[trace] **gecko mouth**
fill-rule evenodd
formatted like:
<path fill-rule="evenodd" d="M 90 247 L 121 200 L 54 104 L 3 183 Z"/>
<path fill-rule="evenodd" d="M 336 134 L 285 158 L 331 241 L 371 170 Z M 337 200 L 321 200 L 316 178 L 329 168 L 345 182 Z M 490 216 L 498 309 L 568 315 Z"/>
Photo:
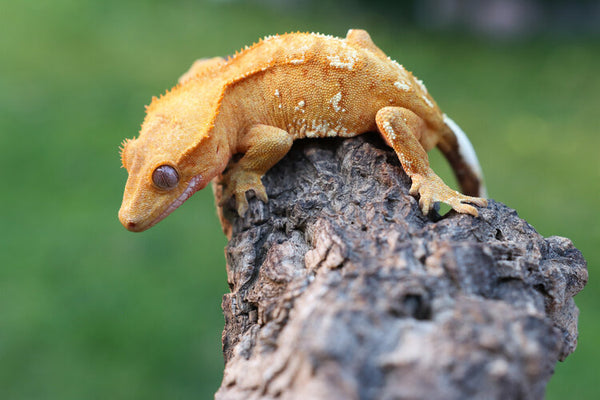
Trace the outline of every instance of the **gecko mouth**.
<path fill-rule="evenodd" d="M 202 189 L 206 186 L 202 179 L 202 175 L 196 175 L 191 179 L 183 193 L 176 199 L 160 214 L 148 225 L 144 229 L 144 230 L 148 229 L 156 224 L 162 220 L 170 214 L 188 199 L 196 192 Z"/>

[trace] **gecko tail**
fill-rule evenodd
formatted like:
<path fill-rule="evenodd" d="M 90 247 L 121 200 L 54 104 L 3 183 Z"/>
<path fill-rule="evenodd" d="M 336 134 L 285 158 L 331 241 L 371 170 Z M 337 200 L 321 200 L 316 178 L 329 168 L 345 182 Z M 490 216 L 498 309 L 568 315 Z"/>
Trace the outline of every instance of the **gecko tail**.
<path fill-rule="evenodd" d="M 444 114 L 444 122 L 447 128 L 438 144 L 438 147 L 450 164 L 454 172 L 463 193 L 470 196 L 482 197 L 487 198 L 487 193 L 482 170 L 474 149 L 466 134 L 454 121 Z"/>

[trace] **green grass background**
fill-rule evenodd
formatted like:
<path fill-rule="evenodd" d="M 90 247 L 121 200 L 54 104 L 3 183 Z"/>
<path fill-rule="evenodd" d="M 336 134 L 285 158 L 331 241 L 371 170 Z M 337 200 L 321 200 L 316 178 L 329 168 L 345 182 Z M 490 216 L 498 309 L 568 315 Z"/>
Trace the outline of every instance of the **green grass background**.
<path fill-rule="evenodd" d="M 299 30 L 318 31 L 343 36 L 349 27 L 366 27 L 380 47 L 423 79 L 441 107 L 462 126 L 472 139 L 486 174 L 490 196 L 514 208 L 544 235 L 569 236 L 589 261 L 590 284 L 575 300 L 581 309 L 579 349 L 558 367 L 548 387 L 547 399 L 599 398 L 597 361 L 600 357 L 600 295 L 596 275 L 600 261 L 599 190 L 600 109 L 599 40 L 590 38 L 564 36 L 495 43 L 460 34 L 426 33 L 399 23 L 393 18 L 333 5 L 292 10 L 261 3 L 171 1 L 63 0 L 0 1 L 0 200 L 0 399 L 177 399 L 210 398 L 220 383 L 223 363 L 220 348 L 222 318 L 219 301 L 227 289 L 223 252 L 225 241 L 216 218 L 210 189 L 200 192 L 162 223 L 141 235 L 125 231 L 116 218 L 127 173 L 120 166 L 117 148 L 123 138 L 136 136 L 150 98 L 168 89 L 195 58 L 229 54 L 264 35 Z M 439 156 L 434 156 L 434 166 L 449 173 Z"/>

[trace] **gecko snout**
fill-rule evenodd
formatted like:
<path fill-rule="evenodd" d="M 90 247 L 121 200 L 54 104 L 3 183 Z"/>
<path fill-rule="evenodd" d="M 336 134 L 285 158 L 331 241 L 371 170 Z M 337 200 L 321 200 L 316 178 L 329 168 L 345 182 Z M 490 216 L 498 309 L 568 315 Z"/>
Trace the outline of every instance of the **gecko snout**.
<path fill-rule="evenodd" d="M 141 223 L 134 218 L 132 218 L 122 207 L 120 211 L 119 209 L 119 214 L 118 216 L 121 223 L 127 230 L 134 232 L 139 232 L 143 230 L 145 230 L 144 229 Z"/>
<path fill-rule="evenodd" d="M 142 230 L 144 230 L 139 228 L 142 226 L 135 221 L 124 219 L 120 219 L 121 224 L 128 230 L 134 232 L 138 232 Z"/>
<path fill-rule="evenodd" d="M 136 229 L 137 223 L 130 221 L 125 224 L 125 228 L 131 231 L 135 231 Z"/>
<path fill-rule="evenodd" d="M 137 221 L 125 220 L 121 220 L 122 225 L 128 230 L 132 232 L 141 232 L 147 229 L 148 227 L 141 223 L 135 222 Z"/>

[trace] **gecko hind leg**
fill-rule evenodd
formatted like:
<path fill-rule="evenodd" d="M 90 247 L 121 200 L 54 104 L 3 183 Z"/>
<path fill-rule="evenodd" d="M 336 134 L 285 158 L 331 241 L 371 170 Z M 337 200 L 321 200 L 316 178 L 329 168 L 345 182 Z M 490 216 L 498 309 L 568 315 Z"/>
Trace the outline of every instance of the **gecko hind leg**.
<path fill-rule="evenodd" d="M 379 131 L 387 142 L 396 152 L 405 171 L 412 181 L 410 195 L 419 195 L 419 204 L 423 213 L 427 215 L 435 202 L 444 202 L 460 213 L 467 213 L 478 217 L 478 210 L 468 203 L 479 206 L 487 206 L 487 201 L 482 198 L 466 196 L 448 187 L 442 180 L 430 167 L 427 154 L 421 143 L 427 128 L 424 120 L 408 109 L 397 107 L 384 107 L 377 112 L 376 121 Z"/>

